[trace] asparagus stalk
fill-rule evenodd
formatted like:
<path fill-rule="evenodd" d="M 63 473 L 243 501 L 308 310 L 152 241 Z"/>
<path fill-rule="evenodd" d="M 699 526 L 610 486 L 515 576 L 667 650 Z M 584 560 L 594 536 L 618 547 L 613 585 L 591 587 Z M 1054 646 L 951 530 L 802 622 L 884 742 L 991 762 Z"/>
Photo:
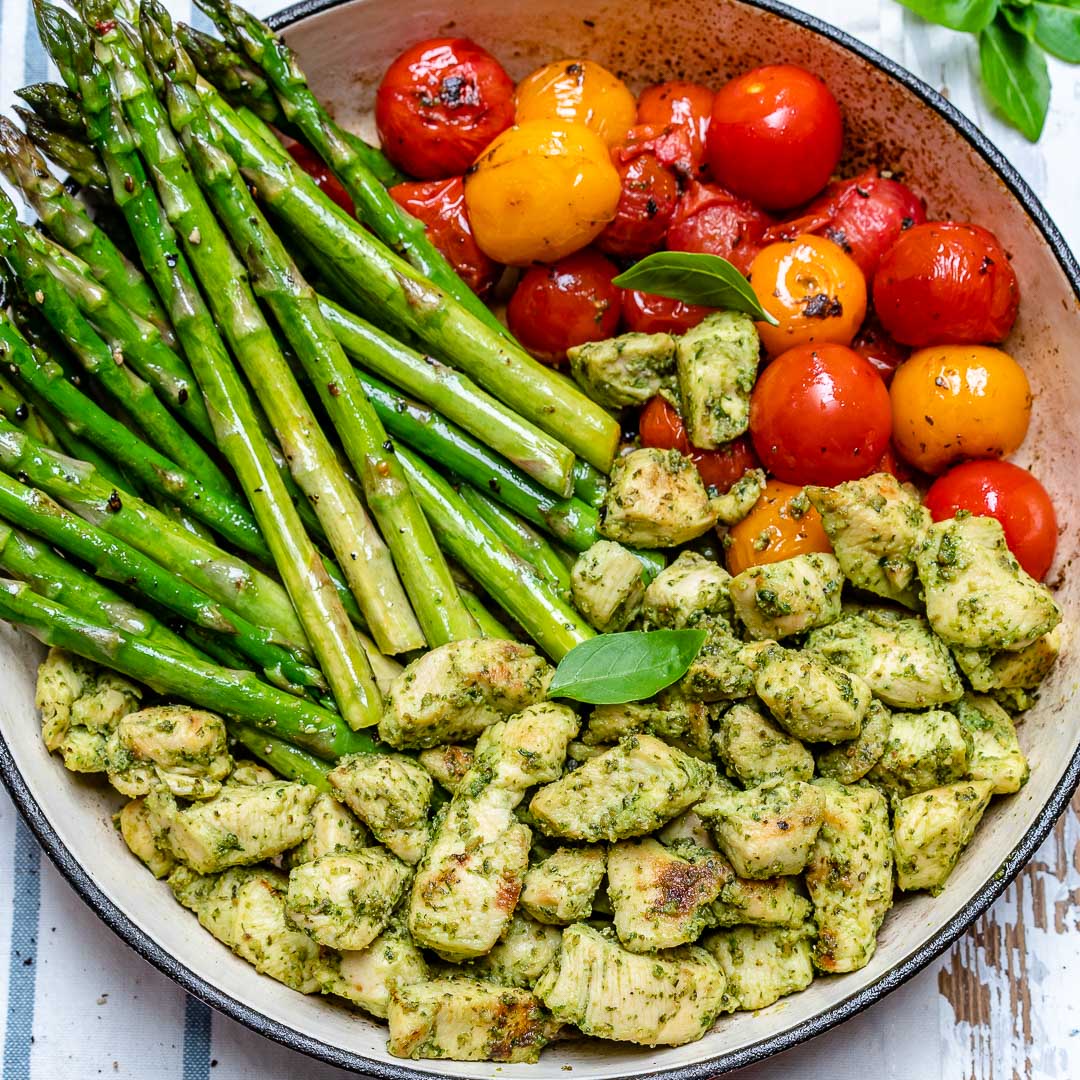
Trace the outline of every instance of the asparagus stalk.
<path fill-rule="evenodd" d="M 40 82 L 16 90 L 15 94 L 30 106 L 34 114 L 52 129 L 77 138 L 83 138 L 84 132 L 81 111 L 77 97 L 66 87 L 56 83 Z"/>
<path fill-rule="evenodd" d="M 15 105 L 14 110 L 24 125 L 28 137 L 46 158 L 68 173 L 71 179 L 84 188 L 108 188 L 109 177 L 99 156 L 83 139 L 53 129 L 39 117 Z"/>
<path fill-rule="evenodd" d="M 228 724 L 229 734 L 248 751 L 284 778 L 309 784 L 326 793 L 331 793 L 333 789 L 327 778 L 328 765 L 299 748 L 268 733 L 233 721 Z"/>
<path fill-rule="evenodd" d="M 52 449 L 61 449 L 61 445 L 37 409 L 0 373 L 0 413 L 10 422 L 20 429 Z M 0 362 L 5 358 L 1 347 L 0 348 Z M 0 319 L 4 314 L 0 312 Z"/>
<path fill-rule="evenodd" d="M 459 592 L 463 601 L 476 622 L 482 636 L 495 638 L 512 640 L 514 636 L 496 616 L 485 606 L 477 595 L 469 589 L 464 587 L 459 587 Z"/>
<path fill-rule="evenodd" d="M 330 761 L 346 754 L 371 751 L 371 738 L 349 730 L 335 713 L 260 681 L 254 673 L 222 668 L 163 649 L 123 630 L 90 619 L 36 593 L 24 582 L 3 579 L 0 583 L 0 618 L 25 628 L 45 644 L 67 650 L 142 683 L 165 695 L 174 695 L 230 718 L 264 729 Z"/>

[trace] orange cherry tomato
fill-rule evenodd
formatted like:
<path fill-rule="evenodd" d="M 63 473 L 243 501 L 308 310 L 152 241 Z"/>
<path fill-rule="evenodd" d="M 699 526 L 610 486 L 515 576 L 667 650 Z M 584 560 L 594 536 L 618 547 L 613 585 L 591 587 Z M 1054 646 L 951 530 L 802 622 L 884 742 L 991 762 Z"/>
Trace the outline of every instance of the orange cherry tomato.
<path fill-rule="evenodd" d="M 799 555 L 815 552 L 830 553 L 832 549 L 818 512 L 805 497 L 801 487 L 770 478 L 758 501 L 748 516 L 731 528 L 727 535 L 726 563 L 730 574 L 736 575 L 753 566 L 777 562 Z"/>
<path fill-rule="evenodd" d="M 705 148 L 714 97 L 713 91 L 706 86 L 686 81 L 671 81 L 647 87 L 638 98 L 637 117 L 640 124 L 678 127 L 686 133 L 688 154 L 679 164 L 684 175 L 699 176 L 705 171 Z"/>
<path fill-rule="evenodd" d="M 1029 425 L 1032 401 L 1030 387 L 1024 371 L 1009 354 L 992 347 L 945 345 L 917 350 L 895 373 L 890 388 L 894 442 L 901 455 L 916 468 L 933 475 L 942 472 L 947 466 L 962 459 L 1004 457 L 1015 451 L 1023 441 Z"/>
<path fill-rule="evenodd" d="M 566 123 L 582 123 L 597 133 L 612 147 L 622 142 L 636 119 L 636 104 L 633 96 L 623 82 L 600 64 L 586 59 L 568 59 L 550 63 L 534 71 L 518 85 L 516 93 L 516 123 L 522 124 L 532 120 L 560 120 Z"/>
<path fill-rule="evenodd" d="M 796 345 L 830 343 L 850 345 L 865 316 L 867 300 L 865 279 L 857 264 L 835 243 L 819 236 L 805 235 L 791 241 L 770 244 L 759 252 L 750 266 L 749 280 L 762 307 L 779 321 L 777 327 L 761 321 L 757 325 L 762 341 L 769 353 L 774 356 Z"/>

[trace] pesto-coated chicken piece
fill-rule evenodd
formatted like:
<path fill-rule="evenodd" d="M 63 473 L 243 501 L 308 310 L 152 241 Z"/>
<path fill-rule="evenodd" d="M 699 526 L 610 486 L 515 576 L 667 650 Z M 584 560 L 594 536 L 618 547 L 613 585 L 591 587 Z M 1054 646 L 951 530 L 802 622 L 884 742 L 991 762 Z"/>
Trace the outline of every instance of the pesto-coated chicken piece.
<path fill-rule="evenodd" d="M 519 903 L 521 908 L 534 919 L 542 923 L 560 926 L 587 919 L 592 913 L 593 901 L 606 870 L 606 853 L 603 847 L 595 845 L 580 847 L 560 847 L 544 860 L 530 867 L 525 876 Z"/>
<path fill-rule="evenodd" d="M 1007 547 L 1002 526 L 995 518 L 963 514 L 932 525 L 927 541 L 916 557 L 918 572 L 924 588 L 927 616 L 934 631 L 950 646 L 978 650 L 1020 649 L 1053 630 L 1061 620 L 1061 613 L 1047 588 L 1024 572 Z"/>
<path fill-rule="evenodd" d="M 461 781 L 472 766 L 474 754 L 471 747 L 452 744 L 446 744 L 423 750 L 418 756 L 418 761 L 439 784 L 444 789 L 451 794 L 455 793 Z"/>
<path fill-rule="evenodd" d="M 711 732 L 709 707 L 701 701 L 693 700 L 683 695 L 677 687 L 661 692 L 653 701 L 595 706 L 580 740 L 587 745 L 611 744 L 626 736 L 643 732 L 663 739 L 696 756 L 710 757 Z"/>
<path fill-rule="evenodd" d="M 898 801 L 894 810 L 894 836 L 898 887 L 905 891 L 928 889 L 935 895 L 941 891 L 964 849 L 970 841 L 993 793 L 993 782 L 986 780 L 967 780 L 918 793 Z"/>
<path fill-rule="evenodd" d="M 309 814 L 312 825 L 311 833 L 301 844 L 285 853 L 285 866 L 291 868 L 310 862 L 324 855 L 353 853 L 371 845 L 366 829 L 347 807 L 329 794 L 321 793 L 315 801 Z"/>
<path fill-rule="evenodd" d="M 689 440 L 696 448 L 713 449 L 736 438 L 748 429 L 750 397 L 757 375 L 760 347 L 757 331 L 750 316 L 742 312 L 724 311 L 711 314 L 676 340 L 676 365 L 680 396 Z"/>
<path fill-rule="evenodd" d="M 781 639 L 829 624 L 840 616 L 843 579 L 837 559 L 830 554 L 810 553 L 773 563 L 752 567 L 737 575 L 729 586 L 736 617 L 745 627 L 750 638 L 756 640 Z"/>
<path fill-rule="evenodd" d="M 634 554 L 622 545 L 609 540 L 599 540 L 576 558 L 571 573 L 571 591 L 574 605 L 594 628 L 602 632 L 617 632 L 626 628 L 637 615 L 644 599 L 645 589 L 642 564 Z"/>
<path fill-rule="evenodd" d="M 861 731 L 855 739 L 838 744 L 817 754 L 816 765 L 819 775 L 833 779 L 845 784 L 853 784 L 864 778 L 883 756 L 892 722 L 892 713 L 879 701 L 873 698 L 863 720 Z"/>
<path fill-rule="evenodd" d="M 914 486 L 901 483 L 889 473 L 877 473 L 861 479 L 842 483 L 834 487 L 806 487 L 806 495 L 822 516 L 822 522 L 844 575 L 858 588 L 911 607 L 918 604 L 918 584 L 915 571 L 915 556 L 931 525 L 931 518 Z"/>
<path fill-rule="evenodd" d="M 785 996 L 805 989 L 813 980 L 813 928 L 806 924 L 793 928 L 740 926 L 709 933 L 702 941 L 702 945 L 719 963 L 727 980 L 727 990 L 739 1010 L 753 1010 L 765 1008 Z"/>
<path fill-rule="evenodd" d="M 646 628 L 666 628 L 681 629 L 695 626 L 703 621 L 730 620 L 733 609 L 728 589 L 732 578 L 720 564 L 698 553 L 688 550 L 680 553 L 673 563 L 660 572 L 645 590 L 642 618 Z"/>
<path fill-rule="evenodd" d="M 667 333 L 648 334 L 632 332 L 612 338 L 571 347 L 567 352 L 572 377 L 592 400 L 610 410 L 643 405 L 662 390 L 674 390 L 676 385 L 675 368 L 676 340 Z"/>
<path fill-rule="evenodd" d="M 410 866 L 418 862 L 429 840 L 429 811 L 434 792 L 434 783 L 427 771 L 406 756 L 386 754 L 354 754 L 341 759 L 327 777 L 339 796 L 360 820 L 366 824 L 378 841 Z"/>
<path fill-rule="evenodd" d="M 712 917 L 715 925 L 723 927 L 737 925 L 797 927 L 803 924 L 811 914 L 810 902 L 800 889 L 799 879 L 794 877 L 777 877 L 765 880 L 736 878 L 725 885 L 718 900 L 712 906 Z"/>
<path fill-rule="evenodd" d="M 993 794 L 1009 794 L 1020 790 L 1029 778 L 1030 770 L 1012 721 L 1007 712 L 991 697 L 985 695 L 967 694 L 957 707 L 957 718 L 971 740 L 967 774 L 967 779 L 991 781 Z"/>
<path fill-rule="evenodd" d="M 647 448 L 633 451 L 616 460 L 611 473 L 610 484 L 605 500 L 600 531 L 605 538 L 636 547 L 649 549 L 679 546 L 707 532 L 717 522 L 701 477 L 693 462 L 678 451 Z"/>
<path fill-rule="evenodd" d="M 876 935 L 893 901 L 893 854 L 887 802 L 877 789 L 864 783 L 848 786 L 826 778 L 814 781 L 825 796 L 824 818 L 806 873 L 806 883 L 814 906 L 818 932 L 813 961 L 822 972 L 837 973 L 859 970 L 869 962 L 876 948 Z"/>
<path fill-rule="evenodd" d="M 468 970 L 478 978 L 501 985 L 531 989 L 545 969 L 559 951 L 562 932 L 560 928 L 539 922 L 518 911 L 513 916 L 498 943 L 486 954 L 471 962 Z"/>
<path fill-rule="evenodd" d="M 240 760 L 235 762 L 232 771 L 225 781 L 226 785 L 241 786 L 254 786 L 275 781 L 280 779 L 274 772 L 258 763 L 250 760 Z"/>
<path fill-rule="evenodd" d="M 750 789 L 725 791 L 716 786 L 697 806 L 697 811 L 710 826 L 719 849 L 730 861 L 737 875 L 744 878 L 761 879 L 799 874 L 805 867 L 822 823 L 824 796 L 814 785 L 801 781 L 772 780 Z"/>
<path fill-rule="evenodd" d="M 695 847 L 708 851 L 717 851 L 715 842 L 707 825 L 694 809 L 689 809 L 673 819 L 657 832 L 656 836 L 665 845 L 674 846 L 681 841 L 691 842 Z"/>
<path fill-rule="evenodd" d="M 1057 660 L 1061 647 L 1061 629 L 1060 625 L 1049 633 L 1041 636 L 1021 649 L 995 652 L 954 648 L 953 654 L 959 667 L 975 690 L 982 692 L 1003 689 L 1036 689 L 1049 674 Z"/>
<path fill-rule="evenodd" d="M 436 825 L 433 838 L 418 867 L 408 906 L 408 927 L 415 941 L 453 962 L 474 958 L 489 951 L 503 934 L 518 900 L 528 865 L 532 831 L 517 820 L 514 812 L 529 787 L 555 779 L 562 768 L 567 745 L 577 732 L 578 720 L 568 707 L 545 702 L 487 730 L 478 742 L 474 763 Z"/>
<path fill-rule="evenodd" d="M 766 484 L 766 473 L 761 469 L 753 469 L 746 472 L 722 495 L 710 488 L 710 504 L 717 519 L 718 525 L 734 526 L 748 516 L 760 498 Z"/>
<path fill-rule="evenodd" d="M 142 690 L 122 677 L 57 648 L 50 648 L 46 660 L 38 667 L 35 702 L 42 715 L 42 736 L 47 749 L 61 754 L 65 767 L 71 771 L 89 773 L 106 771 L 108 764 L 107 744 L 109 736 L 123 717 L 138 708 Z"/>
<path fill-rule="evenodd" d="M 733 634 L 725 621 L 704 617 L 698 627 L 708 630 L 706 640 L 678 686 L 687 698 L 711 703 L 747 697 L 753 693 L 753 673 L 741 657 L 744 643 Z"/>
<path fill-rule="evenodd" d="M 154 819 L 147 809 L 143 799 L 139 798 L 127 803 L 115 817 L 122 836 L 129 849 L 143 862 L 155 877 L 160 879 L 169 875 L 176 866 L 176 860 L 162 845 L 163 839 L 155 827 Z"/>
<path fill-rule="evenodd" d="M 963 696 L 963 686 L 948 648 L 933 632 L 923 618 L 883 609 L 867 609 L 859 612 L 847 612 L 829 626 L 812 631 L 807 637 L 806 648 L 863 679 L 877 697 L 894 709 L 922 709 L 951 703 Z"/>
<path fill-rule="evenodd" d="M 715 776 L 715 768 L 645 733 L 624 738 L 620 743 L 538 791 L 531 800 L 530 810 L 544 834 L 589 842 L 610 841 L 649 834 L 702 798 Z"/>
<path fill-rule="evenodd" d="M 397 987 L 391 997 L 388 1011 L 389 1031 L 388 1051 L 396 1057 L 418 1060 L 428 1058 L 462 1061 L 535 1062 L 558 1028 L 545 1013 L 536 997 L 528 991 L 465 978 L 453 978 L 419 982 Z"/>
<path fill-rule="evenodd" d="M 915 713 L 894 713 L 884 751 L 881 758 L 868 774 L 869 781 L 891 793 L 905 796 L 954 782 L 967 775 L 972 743 L 971 736 L 953 713 L 941 709 Z"/>
<path fill-rule="evenodd" d="M 726 1005 L 724 975 L 714 958 L 702 948 L 687 946 L 654 954 L 635 954 L 620 946 L 612 931 L 601 931 L 580 923 L 564 929 L 560 952 L 536 985 L 535 992 L 557 1020 L 576 1025 L 586 1035 L 650 1046 L 677 1046 L 697 1040 L 707 1032 Z"/>
<path fill-rule="evenodd" d="M 478 638 L 452 642 L 431 650 L 409 664 L 393 682 L 379 726 L 380 739 L 399 749 L 432 747 L 448 742 L 471 741 L 490 725 L 544 699 L 553 670 L 531 646 L 494 638 Z"/>
<path fill-rule="evenodd" d="M 651 838 L 637 840 L 624 840 L 611 846 L 608 856 L 608 895 L 614 911 L 614 926 L 621 945 L 633 952 L 639 953 L 671 948 L 695 941 L 711 923 L 711 905 L 732 875 L 728 862 L 717 854 L 683 841 L 671 849 Z"/>
<path fill-rule="evenodd" d="M 775 779 L 809 781 L 814 775 L 814 757 L 801 741 L 788 734 L 768 718 L 754 705 L 737 701 L 720 720 L 715 743 L 717 754 L 728 774 L 749 788 Z"/>

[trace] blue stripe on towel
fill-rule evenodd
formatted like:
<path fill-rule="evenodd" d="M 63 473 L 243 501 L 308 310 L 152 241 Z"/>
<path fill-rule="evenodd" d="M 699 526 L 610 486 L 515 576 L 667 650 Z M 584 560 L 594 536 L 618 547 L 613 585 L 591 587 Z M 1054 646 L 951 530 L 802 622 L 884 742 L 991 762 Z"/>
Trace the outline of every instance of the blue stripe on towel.
<path fill-rule="evenodd" d="M 210 1049 L 212 1014 L 210 1008 L 194 997 L 186 996 L 182 1061 L 182 1080 L 209 1080 L 210 1070 Z M 8 1080 L 5 1074 L 4 1080 Z"/>
<path fill-rule="evenodd" d="M 28 3 L 26 25 L 24 39 L 24 85 L 48 80 L 48 60 L 46 52 L 39 38 L 36 20 Z"/>
<path fill-rule="evenodd" d="M 34 1019 L 40 887 L 41 853 L 37 842 L 22 818 L 16 818 L 13 866 L 13 912 L 8 974 L 8 1003 L 3 1053 L 2 1080 L 29 1080 Z"/>

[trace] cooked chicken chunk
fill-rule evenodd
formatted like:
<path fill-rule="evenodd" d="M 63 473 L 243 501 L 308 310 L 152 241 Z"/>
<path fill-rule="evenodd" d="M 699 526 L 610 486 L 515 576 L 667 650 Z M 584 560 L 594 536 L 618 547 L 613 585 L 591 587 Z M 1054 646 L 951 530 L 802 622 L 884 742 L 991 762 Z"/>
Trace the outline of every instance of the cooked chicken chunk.
<path fill-rule="evenodd" d="M 471 747 L 449 744 L 423 750 L 418 756 L 419 762 L 446 791 L 453 794 L 473 763 L 473 751 Z"/>
<path fill-rule="evenodd" d="M 590 398 L 606 408 L 615 409 L 644 404 L 662 390 L 675 390 L 675 339 L 669 334 L 627 333 L 614 338 L 572 346 L 567 352 L 572 376 Z"/>
<path fill-rule="evenodd" d="M 701 943 L 718 961 L 726 977 L 728 994 L 735 999 L 739 1010 L 754 1010 L 767 1007 L 782 997 L 802 990 L 809 986 L 814 976 L 812 953 L 813 928 L 804 924 L 795 928 L 762 928 L 743 926 L 717 931 L 706 936 Z"/>
<path fill-rule="evenodd" d="M 593 901 L 606 869 L 606 854 L 604 848 L 599 846 L 561 847 L 541 862 L 531 867 L 526 874 L 520 900 L 521 909 L 543 924 L 564 925 L 587 919 L 591 914 Z"/>
<path fill-rule="evenodd" d="M 751 695 L 753 691 L 753 673 L 742 658 L 743 642 L 736 638 L 722 620 L 703 619 L 699 627 L 708 629 L 708 635 L 701 649 L 678 685 L 685 696 L 693 700 L 712 702 L 733 700 Z"/>
<path fill-rule="evenodd" d="M 737 575 L 729 585 L 736 616 L 745 627 L 750 638 L 757 640 L 780 639 L 831 623 L 840 616 L 843 577 L 835 557 L 827 554 L 811 553 L 773 563 L 752 567 Z"/>
<path fill-rule="evenodd" d="M 588 745 L 610 744 L 625 736 L 643 732 L 654 735 L 678 746 L 697 756 L 709 757 L 711 738 L 709 708 L 700 701 L 690 700 L 674 689 L 663 692 L 650 702 L 635 702 L 617 705 L 601 705 L 594 708 L 582 737 L 582 742 Z"/>
<path fill-rule="evenodd" d="M 747 925 L 797 927 L 804 923 L 811 914 L 811 904 L 800 890 L 798 877 L 777 877 L 765 880 L 755 880 L 736 878 L 725 885 L 718 900 L 712 905 L 712 917 L 717 926 Z"/>
<path fill-rule="evenodd" d="M 645 591 L 642 617 L 647 628 L 684 628 L 696 626 L 704 620 L 730 619 L 733 610 L 728 588 L 732 579 L 726 570 L 716 562 L 692 551 L 683 551 L 672 564 L 660 572 Z"/>
<path fill-rule="evenodd" d="M 645 595 L 645 585 L 642 564 L 634 554 L 620 544 L 607 540 L 599 540 L 577 557 L 571 572 L 571 590 L 574 604 L 593 627 L 602 632 L 617 632 L 625 629 L 638 613 Z"/>
<path fill-rule="evenodd" d="M 818 754 L 816 764 L 819 775 L 847 784 L 853 784 L 867 775 L 882 757 L 889 735 L 892 719 L 890 711 L 875 698 L 871 702 L 863 721 L 860 733 L 854 740 L 840 743 Z"/>
<path fill-rule="evenodd" d="M 700 536 L 715 524 L 716 519 L 698 470 L 691 460 L 677 451 L 648 448 L 633 451 L 616 461 L 611 474 L 600 531 L 604 537 L 640 548 L 657 548 L 678 546 Z"/>
<path fill-rule="evenodd" d="M 976 691 L 988 691 L 1000 689 L 1035 689 L 1041 684 L 1055 664 L 1061 648 L 1061 625 L 1019 650 L 994 652 L 956 648 L 953 652 L 958 665 Z"/>
<path fill-rule="evenodd" d="M 720 721 L 716 741 L 717 753 L 728 773 L 748 788 L 775 779 L 810 781 L 814 773 L 814 756 L 799 740 L 789 735 L 769 720 L 753 705 L 740 702 L 732 706 Z"/>
<path fill-rule="evenodd" d="M 543 971 L 559 951 L 562 933 L 560 928 L 538 922 L 519 912 L 515 912 L 501 939 L 490 952 L 472 962 L 470 968 L 478 977 L 500 985 L 529 989 L 533 987 Z"/>
<path fill-rule="evenodd" d="M 367 831 L 351 811 L 332 796 L 324 793 L 318 796 L 310 812 L 312 830 L 309 836 L 299 845 L 286 853 L 285 860 L 289 868 L 301 865 L 328 854 L 349 854 L 369 846 Z"/>
<path fill-rule="evenodd" d="M 240 760 L 235 762 L 232 772 L 226 779 L 225 784 L 236 786 L 254 786 L 278 780 L 277 774 L 254 761 L 246 760 Z"/>
<path fill-rule="evenodd" d="M 644 734 L 624 738 L 618 745 L 590 760 L 572 772 L 538 791 L 529 805 L 540 829 L 549 835 L 593 842 L 648 834 L 695 803 L 706 792 L 716 772 L 713 768 L 652 736 Z"/>
<path fill-rule="evenodd" d="M 661 842 L 668 846 L 674 846 L 681 841 L 690 841 L 695 847 L 708 851 L 716 851 L 716 846 L 707 825 L 695 811 L 691 809 L 682 813 L 664 826 L 656 835 Z"/>
<path fill-rule="evenodd" d="M 123 838 L 129 849 L 143 862 L 156 878 L 163 878 L 170 874 L 176 865 L 176 861 L 168 851 L 160 845 L 164 839 L 157 832 L 153 818 L 146 808 L 144 800 L 140 798 L 127 803 L 117 815 L 117 821 Z"/>
<path fill-rule="evenodd" d="M 723 494 L 716 493 L 710 488 L 710 504 L 719 525 L 734 526 L 748 516 L 760 498 L 766 484 L 766 473 L 760 469 L 753 469 L 746 472 Z"/>
<path fill-rule="evenodd" d="M 958 705 L 956 716 L 972 741 L 968 762 L 967 779 L 991 781 L 993 794 L 1007 794 L 1016 792 L 1026 783 L 1030 772 L 1027 760 L 1020 746 L 1015 728 L 1007 712 L 992 698 L 982 695 L 968 694 Z"/>
<path fill-rule="evenodd" d="M 1025 573 L 1008 549 L 1000 522 L 991 517 L 963 515 L 933 524 L 927 542 L 915 559 L 925 593 L 927 616 L 935 632 L 950 646 L 984 650 L 1020 649 L 1054 629 L 1062 616 L 1048 589 Z"/>
<path fill-rule="evenodd" d="M 380 738 L 399 749 L 432 747 L 447 742 L 471 740 L 490 725 L 544 698 L 553 670 L 530 646 L 497 639 L 479 638 L 449 643 L 431 650 L 408 665 L 395 680 L 386 700 L 385 710 L 379 725 Z"/>
<path fill-rule="evenodd" d="M 898 887 L 905 891 L 928 889 L 935 894 L 940 892 L 956 864 L 962 851 L 970 841 L 993 793 L 993 782 L 986 780 L 966 780 L 916 794 L 897 801 L 894 813 L 894 833 Z"/>
<path fill-rule="evenodd" d="M 881 758 L 867 776 L 870 781 L 890 792 L 905 796 L 959 780 L 967 774 L 971 738 L 954 714 L 940 709 L 917 713 L 894 713 L 884 751 Z"/>
<path fill-rule="evenodd" d="M 846 786 L 827 778 L 814 782 L 825 795 L 824 819 L 807 869 L 806 882 L 815 910 L 818 932 L 814 956 L 815 965 L 824 972 L 837 973 L 857 970 L 870 962 L 876 947 L 876 934 L 893 901 L 893 860 L 887 803 L 883 795 L 869 784 Z"/>

